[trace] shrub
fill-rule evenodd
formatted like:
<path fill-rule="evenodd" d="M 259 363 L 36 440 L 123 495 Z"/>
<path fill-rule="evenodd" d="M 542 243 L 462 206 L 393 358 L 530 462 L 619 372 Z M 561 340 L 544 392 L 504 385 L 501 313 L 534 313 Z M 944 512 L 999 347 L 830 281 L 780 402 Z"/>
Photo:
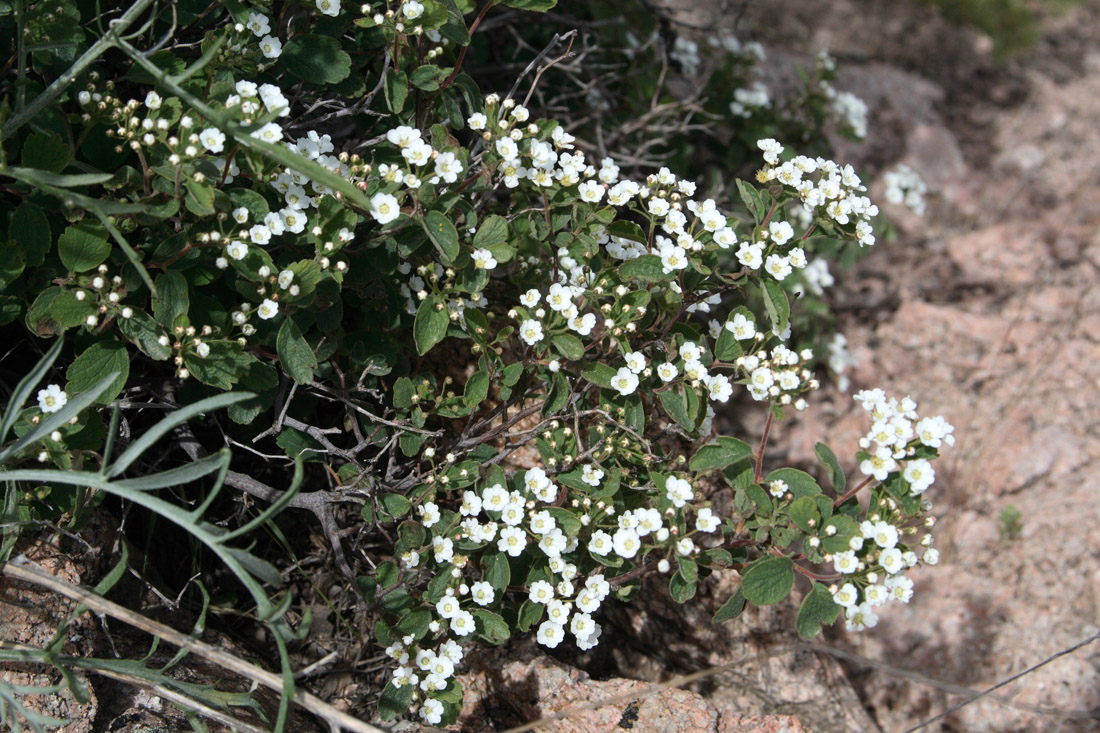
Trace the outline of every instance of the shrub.
<path fill-rule="evenodd" d="M 935 478 L 930 462 L 953 437 L 943 418 L 918 416 L 916 403 L 869 389 L 857 395 L 873 423 L 856 456 L 864 479 L 851 488 L 833 451 L 817 446 L 830 491 L 796 467 L 765 468 L 768 430 L 818 388 L 813 349 L 798 343 L 797 281 L 805 292 L 815 252 L 824 257 L 874 244 L 875 207 L 852 166 L 799 154 L 767 133 L 821 147 L 829 114 L 839 112 L 858 133 L 856 106 L 824 91 L 833 63 L 823 55 L 805 96 L 785 114 L 756 115 L 749 95 L 733 93 L 752 138 L 730 145 L 730 160 L 754 160 L 755 178 L 729 181 L 734 198 L 703 196 L 696 180 L 663 167 L 633 179 L 609 156 L 596 161 L 568 128 L 507 97 L 483 93 L 465 65 L 471 36 L 495 3 L 487 3 L 467 26 L 466 8 L 448 0 L 352 8 L 335 1 L 213 6 L 185 2 L 149 19 L 142 32 L 165 42 L 145 51 L 126 33 L 151 3 L 140 0 L 90 45 L 84 26 L 89 10 L 65 0 L 3 21 L 25 41 L 4 127 L 7 228 L 0 314 L 10 329 L 57 340 L 65 377 L 36 373 L 38 407 L 11 402 L 4 422 L 25 438 L 3 455 L 13 481 L 44 481 L 39 492 L 9 493 L 8 505 L 44 518 L 72 517 L 109 483 L 88 480 L 91 494 L 62 494 L 60 479 L 27 472 L 22 463 L 107 472 L 120 404 L 140 395 L 175 405 L 244 389 L 226 401 L 228 420 L 204 423 L 225 444 L 244 446 L 270 439 L 310 484 L 362 505 L 362 530 L 385 540 L 356 587 L 379 614 L 373 637 L 397 663 L 378 707 L 387 720 L 414 707 L 432 725 L 454 722 L 462 697 L 455 675 L 468 640 L 500 644 L 520 632 L 554 648 L 568 637 L 584 650 L 598 643 L 600 604 L 636 597 L 644 575 L 666 574 L 672 598 L 685 603 L 715 567 L 738 568 L 743 582 L 717 618 L 734 618 L 746 604 L 778 604 L 804 578 L 798 632 L 812 637 L 843 612 L 850 629 L 874 626 L 881 603 L 910 600 L 906 568 L 935 563 L 925 491 Z M 762 437 L 714 434 L 717 409 L 759 402 L 768 415 Z M 284 651 L 290 634 L 259 582 L 278 578 L 245 562 L 239 573 Z M 504 0 L 513 10 L 547 10 L 551 0 Z M 326 526 L 346 574 L 352 574 L 328 515 Z M 116 416 L 108 427 L 98 412 L 113 402 Z M 688 66 L 690 45 L 679 41 L 673 49 Z M 253 460 L 252 474 L 271 474 L 274 466 Z"/>

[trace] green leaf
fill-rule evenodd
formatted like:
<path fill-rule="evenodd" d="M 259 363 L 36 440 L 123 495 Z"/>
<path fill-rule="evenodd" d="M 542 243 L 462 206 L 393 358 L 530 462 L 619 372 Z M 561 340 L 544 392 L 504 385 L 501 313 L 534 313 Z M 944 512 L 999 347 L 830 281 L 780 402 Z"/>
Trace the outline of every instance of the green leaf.
<path fill-rule="evenodd" d="M 630 240 L 642 244 L 648 244 L 648 240 L 640 226 L 633 222 L 619 220 L 614 222 L 608 226 L 606 230 L 609 235 Z"/>
<path fill-rule="evenodd" d="M 757 605 L 772 605 L 781 601 L 788 596 L 792 589 L 794 578 L 793 562 L 790 557 L 766 556 L 751 564 L 744 573 L 740 589 L 746 600 Z"/>
<path fill-rule="evenodd" d="M 96 400 L 97 404 L 105 405 L 111 402 L 122 390 L 129 374 L 129 358 L 126 348 L 122 343 L 112 340 L 103 340 L 93 344 L 74 360 L 66 372 L 67 390 L 71 393 L 79 393 L 87 390 L 111 373 L 117 373 L 116 377 Z"/>
<path fill-rule="evenodd" d="M 816 533 L 817 528 L 820 524 L 821 516 L 816 503 L 812 497 L 804 496 L 795 500 L 790 506 L 788 510 L 791 518 L 799 528 L 807 532 Z"/>
<path fill-rule="evenodd" d="M 122 333 L 144 353 L 154 360 L 161 361 L 168 359 L 172 354 L 170 345 L 162 345 L 159 341 L 160 336 L 165 333 L 152 317 L 140 310 L 134 310 L 132 316 L 128 319 L 119 318 L 117 322 Z"/>
<path fill-rule="evenodd" d="M 459 254 L 459 244 L 458 233 L 453 223 L 443 214 L 437 211 L 430 211 L 424 217 L 424 228 L 433 243 L 442 255 L 443 262 L 446 266 L 452 264 Z"/>
<path fill-rule="evenodd" d="M 397 688 L 391 680 L 383 690 L 378 703 L 379 715 L 384 722 L 391 722 L 399 715 L 407 714 L 412 701 L 413 685 L 405 685 Z"/>
<path fill-rule="evenodd" d="M 500 645 L 509 639 L 510 633 L 508 625 L 500 615 L 484 609 L 479 609 L 471 612 L 476 621 L 477 635 L 482 639 L 492 645 Z"/>
<path fill-rule="evenodd" d="M 396 519 L 402 517 L 410 511 L 412 506 L 410 500 L 403 495 L 395 493 L 385 493 L 380 498 L 380 503 L 383 511 Z"/>
<path fill-rule="evenodd" d="M 456 4 L 454 0 L 442 0 L 443 4 L 446 7 L 448 19 L 439 30 L 442 35 L 458 45 L 463 46 L 467 45 L 472 41 L 463 18 L 463 14 Z"/>
<path fill-rule="evenodd" d="M 713 349 L 715 358 L 720 361 L 730 363 L 734 362 L 737 358 L 743 355 L 743 349 L 738 341 L 732 332 L 725 328 L 723 328 L 717 340 Z"/>
<path fill-rule="evenodd" d="M 52 246 L 52 237 L 50 227 L 45 215 L 38 206 L 29 201 L 25 201 L 14 211 L 9 226 L 9 238 L 13 239 L 23 245 L 27 266 L 37 266 L 42 264 L 46 254 Z"/>
<path fill-rule="evenodd" d="M 24 248 L 19 243 L 10 242 L 0 242 L 0 288 L 5 287 L 16 280 L 24 271 L 26 264 L 26 257 Z"/>
<path fill-rule="evenodd" d="M 670 595 L 677 603 L 683 603 L 689 600 L 695 596 L 697 589 L 697 584 L 682 577 L 681 573 L 677 572 L 670 578 L 669 585 Z"/>
<path fill-rule="evenodd" d="M 797 616 L 796 625 L 797 632 L 802 638 L 811 639 L 821 634 L 822 625 L 829 625 L 835 622 L 841 610 L 840 606 L 836 604 L 828 590 L 824 585 L 814 582 L 811 590 L 804 598 Z"/>
<path fill-rule="evenodd" d="M 764 279 L 763 283 L 764 287 L 763 291 L 765 307 L 775 330 L 781 333 L 785 331 L 788 325 L 790 310 L 787 294 L 779 283 L 771 279 Z"/>
<path fill-rule="evenodd" d="M 796 498 L 817 496 L 822 493 L 821 489 L 814 478 L 804 471 L 792 468 L 782 468 L 771 472 L 764 480 L 768 483 L 775 480 L 783 480 L 787 485 L 792 495 Z"/>
<path fill-rule="evenodd" d="M 585 350 L 583 343 L 580 339 L 573 335 L 568 333 L 562 333 L 552 337 L 552 343 L 564 357 L 570 360 L 578 360 L 583 358 Z"/>
<path fill-rule="evenodd" d="M 759 194 L 755 188 L 751 184 L 746 181 L 740 179 L 736 181 L 739 193 L 742 200 L 749 212 L 757 222 L 761 221 L 764 215 Z"/>
<path fill-rule="evenodd" d="M 489 386 L 489 374 L 483 371 L 478 371 L 473 374 L 467 382 L 465 387 L 463 399 L 465 403 L 468 407 L 473 408 L 479 405 L 487 398 Z"/>
<path fill-rule="evenodd" d="M 336 84 L 348 77 L 351 71 L 351 57 L 341 49 L 339 40 L 330 36 L 309 34 L 299 34 L 290 39 L 283 48 L 280 67 L 303 81 L 313 84 Z M 401 111 L 395 108 L 394 112 Z"/>
<path fill-rule="evenodd" d="M 191 178 L 188 178 L 183 182 L 187 191 L 184 203 L 187 210 L 198 216 L 204 217 L 213 215 L 215 211 L 214 204 L 214 188 L 206 183 L 200 183 Z"/>
<path fill-rule="evenodd" d="M 422 301 L 418 308 L 414 323 L 414 338 L 417 348 L 418 354 L 423 355 L 440 342 L 446 335 L 449 317 L 441 297 L 431 296 Z"/>
<path fill-rule="evenodd" d="M 186 353 L 184 359 L 186 365 L 194 377 L 203 383 L 224 390 L 230 389 L 247 374 L 255 358 L 249 354 L 244 353 L 242 347 L 236 342 L 211 341 L 207 343 L 210 348 L 207 358 L 200 358 L 193 352 Z"/>
<path fill-rule="evenodd" d="M 818 442 L 815 448 L 815 452 L 820 462 L 828 469 L 830 481 L 833 487 L 838 495 L 843 494 L 846 484 L 846 478 L 837 458 L 831 449 L 823 443 Z"/>
<path fill-rule="evenodd" d="M 689 415 L 687 409 L 683 392 L 679 386 L 664 390 L 658 393 L 661 404 L 667 414 L 671 417 L 686 430 L 690 431 L 694 429 L 694 422 Z"/>
<path fill-rule="evenodd" d="M 82 325 L 88 317 L 96 312 L 96 306 L 94 301 L 88 298 L 78 300 L 74 292 L 69 290 L 63 290 L 52 301 L 49 308 L 49 313 L 62 329 Z"/>
<path fill-rule="evenodd" d="M 487 582 L 500 594 L 507 588 L 511 581 L 511 574 L 510 565 L 507 557 L 502 553 L 494 553 L 483 558 L 483 579 Z"/>
<path fill-rule="evenodd" d="M 407 377 L 401 377 L 395 382 L 393 390 L 393 403 L 395 407 L 402 408 L 409 408 L 413 404 L 412 399 L 415 393 L 412 381 Z"/>
<path fill-rule="evenodd" d="M 384 85 L 384 93 L 387 104 L 393 114 L 400 114 L 404 106 L 408 93 L 408 78 L 404 71 L 397 70 L 391 67 L 386 73 Z"/>
<path fill-rule="evenodd" d="M 586 380 L 604 388 L 611 388 L 612 380 L 616 374 L 616 370 L 603 363 L 596 362 L 586 365 L 582 370 L 582 375 Z"/>
<path fill-rule="evenodd" d="M 535 603 L 529 599 L 523 601 L 519 611 L 516 628 L 521 632 L 526 633 L 536 624 L 541 620 L 545 607 L 543 604 Z"/>
<path fill-rule="evenodd" d="M 502 4 L 514 8 L 538 12 L 545 12 L 556 6 L 558 0 L 502 0 Z"/>
<path fill-rule="evenodd" d="M 434 65 L 420 65 L 409 78 L 411 84 L 415 87 L 424 91 L 433 92 L 437 90 L 450 73 L 450 69 L 444 69 Z"/>
<path fill-rule="evenodd" d="M 421 607 L 412 610 L 398 621 L 394 629 L 401 636 L 411 635 L 418 640 L 422 638 L 427 634 L 432 618 L 431 610 Z"/>
<path fill-rule="evenodd" d="M 280 326 L 277 336 L 276 345 L 281 365 L 286 373 L 299 384 L 309 384 L 313 382 L 314 371 L 318 366 L 318 361 L 313 350 L 305 339 L 296 323 L 290 318 L 286 318 Z"/>
<path fill-rule="evenodd" d="M 157 322 L 169 330 L 173 327 L 175 319 L 181 315 L 186 315 L 190 307 L 188 282 L 183 274 L 177 271 L 167 271 L 157 276 L 156 281 L 157 294 L 152 298 L 152 305 L 153 315 Z"/>
<path fill-rule="evenodd" d="M 704 471 L 724 468 L 752 455 L 752 449 L 748 444 L 740 440 L 726 436 L 721 436 L 715 441 L 700 448 L 690 460 L 689 467 L 692 471 Z"/>
<path fill-rule="evenodd" d="M 698 581 L 698 565 L 692 558 L 680 556 L 677 560 L 679 569 L 678 572 L 687 582 L 694 583 Z"/>
<path fill-rule="evenodd" d="M 666 280 L 669 276 L 665 274 L 661 259 L 658 255 L 648 254 L 624 262 L 619 268 L 620 275 L 625 279 L 632 279 L 644 282 L 654 283 Z"/>
<path fill-rule="evenodd" d="M 483 221 L 473 240 L 474 247 L 485 248 L 504 243 L 507 239 L 508 231 L 507 221 L 503 217 L 496 215 L 491 215 Z"/>
<path fill-rule="evenodd" d="M 312 459 L 316 460 L 322 447 L 316 440 L 301 431 L 291 428 L 284 428 L 276 438 L 276 443 L 290 458 L 307 460 Z"/>
<path fill-rule="evenodd" d="M 723 621 L 735 619 L 740 616 L 744 609 L 746 604 L 746 600 L 740 587 L 738 590 L 718 609 L 713 618 L 714 622 L 719 623 Z"/>
<path fill-rule="evenodd" d="M 53 133 L 34 133 L 29 135 L 24 144 L 21 159 L 23 166 L 46 170 L 57 174 L 68 165 L 70 158 L 69 148 L 60 135 Z"/>
<path fill-rule="evenodd" d="M 819 536 L 821 553 L 826 554 L 844 552 L 850 549 L 850 542 L 852 538 L 860 534 L 859 525 L 851 518 L 844 515 L 834 515 L 823 523 Z M 831 535 L 829 527 L 833 528 Z"/>
<path fill-rule="evenodd" d="M 71 272 L 83 272 L 93 269 L 105 261 L 110 254 L 111 246 L 102 228 L 90 220 L 87 219 L 67 227 L 58 240 L 59 255 L 66 268 Z"/>

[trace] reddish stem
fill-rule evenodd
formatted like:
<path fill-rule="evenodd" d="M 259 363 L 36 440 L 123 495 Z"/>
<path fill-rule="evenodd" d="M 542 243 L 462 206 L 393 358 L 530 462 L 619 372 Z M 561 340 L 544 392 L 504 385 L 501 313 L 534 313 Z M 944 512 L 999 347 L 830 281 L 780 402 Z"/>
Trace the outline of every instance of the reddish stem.
<path fill-rule="evenodd" d="M 769 408 L 768 418 L 765 426 L 758 451 L 756 455 L 756 463 L 754 475 L 754 483 L 759 483 L 761 478 L 763 457 L 774 416 L 774 412 Z"/>
<path fill-rule="evenodd" d="M 834 507 L 838 507 L 846 501 L 854 496 L 857 492 L 868 484 L 873 480 L 873 476 L 866 477 L 866 479 L 849 491 L 835 501 Z"/>
<path fill-rule="evenodd" d="M 456 61 L 455 67 L 451 74 L 440 87 L 438 91 L 442 91 L 449 87 L 454 81 L 461 69 L 463 64 L 464 58 L 469 46 L 463 46 Z M 472 36 L 489 9 L 496 4 L 495 0 L 489 0 L 480 12 L 469 29 L 469 34 Z"/>

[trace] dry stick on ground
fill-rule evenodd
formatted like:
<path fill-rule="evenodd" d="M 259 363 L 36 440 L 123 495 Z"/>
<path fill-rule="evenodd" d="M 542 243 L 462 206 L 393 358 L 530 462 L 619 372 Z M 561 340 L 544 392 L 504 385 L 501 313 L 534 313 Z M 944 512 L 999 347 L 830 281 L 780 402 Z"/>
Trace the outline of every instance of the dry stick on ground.
<path fill-rule="evenodd" d="M 281 676 L 263 669 L 200 640 L 159 623 L 84 589 L 28 565 L 7 563 L 0 568 L 0 573 L 10 578 L 48 589 L 86 606 L 95 613 L 108 615 L 205 659 L 222 668 L 282 694 L 283 680 Z M 386 733 L 381 729 L 377 728 L 335 708 L 319 698 L 301 689 L 295 689 L 294 702 L 327 722 L 333 730 L 347 730 L 356 733 Z"/>

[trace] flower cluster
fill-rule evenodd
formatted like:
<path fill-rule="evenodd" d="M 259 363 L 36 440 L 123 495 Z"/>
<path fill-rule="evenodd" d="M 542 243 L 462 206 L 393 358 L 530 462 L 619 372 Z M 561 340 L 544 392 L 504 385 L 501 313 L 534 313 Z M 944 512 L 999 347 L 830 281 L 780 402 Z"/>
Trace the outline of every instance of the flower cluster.
<path fill-rule="evenodd" d="M 860 467 L 861 473 L 880 482 L 873 495 L 877 500 L 859 526 L 859 533 L 850 540 L 849 549 L 825 556 L 845 582 L 830 587 L 834 601 L 844 609 L 848 630 L 859 630 L 876 626 L 878 619 L 876 608 L 891 600 L 908 603 L 913 593 L 913 581 L 904 575 L 904 571 L 920 564 L 935 565 L 939 560 L 939 551 L 932 546 L 933 536 L 926 532 L 914 546 L 905 542 L 905 538 L 935 525 L 935 516 L 921 516 L 931 510 L 931 502 L 919 499 L 935 481 L 931 460 L 942 446 L 954 444 L 953 427 L 940 416 L 922 418 L 916 413 L 917 404 L 910 399 L 887 398 L 881 389 L 861 391 L 854 397 L 872 417 L 872 429 L 859 443 L 865 451 Z"/>

